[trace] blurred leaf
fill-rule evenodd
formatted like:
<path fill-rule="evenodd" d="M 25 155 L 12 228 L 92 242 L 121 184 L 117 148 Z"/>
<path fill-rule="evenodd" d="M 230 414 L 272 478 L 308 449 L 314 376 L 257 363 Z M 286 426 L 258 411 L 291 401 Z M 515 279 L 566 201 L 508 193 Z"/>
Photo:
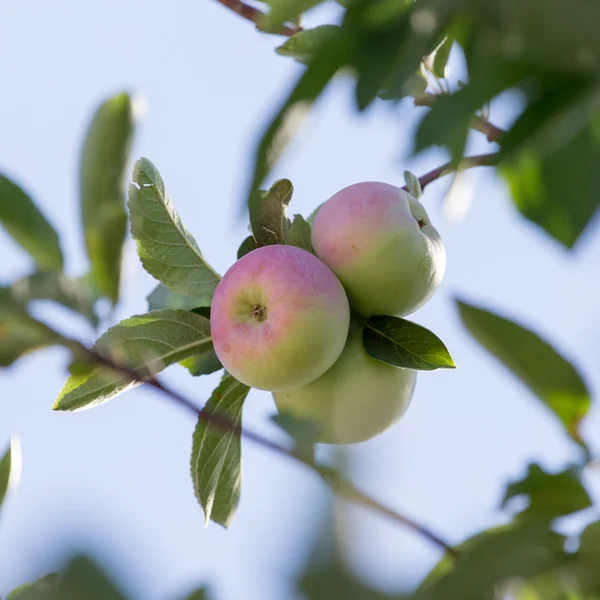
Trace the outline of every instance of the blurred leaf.
<path fill-rule="evenodd" d="M 259 247 L 256 241 L 252 235 L 251 235 L 244 239 L 238 250 L 237 255 L 238 260 L 247 254 L 251 252 Z"/>
<path fill-rule="evenodd" d="M 259 28 L 265 31 L 273 31 L 286 22 L 292 21 L 298 18 L 304 13 L 324 1 L 322 0 L 267 0 L 271 9 L 268 14 L 264 15 L 258 24 Z"/>
<path fill-rule="evenodd" d="M 132 182 L 129 188 L 129 206 L 131 222 L 131 232 L 137 243 L 138 254 L 145 269 L 172 291 L 189 296 L 199 305 L 209 305 L 220 277 L 204 259 L 194 239 L 183 225 L 173 205 L 158 171 L 148 159 L 142 158 L 135 163 Z"/>
<path fill-rule="evenodd" d="M 570 142 L 552 154 L 544 157 L 525 150 L 512 160 L 501 165 L 500 171 L 508 183 L 514 201 L 518 209 L 526 218 L 540 226 L 549 234 L 568 248 L 572 248 L 598 209 L 600 202 L 600 171 L 597 167 L 600 163 L 600 136 L 595 136 L 591 130 L 586 130 Z"/>
<path fill-rule="evenodd" d="M 214 391 L 202 410 L 194 432 L 191 461 L 191 472 L 196 496 L 204 511 L 206 524 L 211 520 L 225 527 L 229 525 L 239 503 L 241 484 L 241 444 L 240 435 L 243 404 L 251 388 L 234 379 L 231 375 L 225 373 L 220 384 Z M 240 430 L 236 431 L 225 430 L 209 420 L 211 415 L 216 415 L 233 423 Z"/>
<path fill-rule="evenodd" d="M 18 186 L 6 177 L 0 176 L 0 223 L 18 244 L 29 253 L 41 269 L 60 270 L 63 266 L 63 258 L 58 234 L 44 216 L 30 197 Z"/>
<path fill-rule="evenodd" d="M 424 94 L 426 92 L 428 85 L 427 81 L 419 70 L 406 78 L 401 80 L 400 84 L 391 85 L 387 85 L 379 92 L 378 97 L 383 100 L 399 100 L 409 96 L 416 96 Z"/>
<path fill-rule="evenodd" d="M 50 573 L 36 581 L 19 586 L 12 591 L 8 596 L 6 600 L 47 600 L 49 593 L 55 586 L 58 580 L 59 576 L 57 573 Z"/>
<path fill-rule="evenodd" d="M 404 171 L 404 178 L 406 183 L 406 187 L 408 191 L 414 198 L 418 199 L 422 196 L 423 192 L 419 178 L 409 171 Z"/>
<path fill-rule="evenodd" d="M 253 236 L 258 246 L 263 246 L 284 243 L 289 222 L 287 218 L 287 207 L 292 199 L 293 187 L 291 181 L 283 178 L 274 183 L 268 191 L 258 191 L 251 196 L 249 204 L 250 223 Z"/>
<path fill-rule="evenodd" d="M 314 448 L 318 440 L 320 433 L 320 427 L 314 422 L 310 420 L 300 418 L 290 413 L 283 412 L 277 413 L 271 416 L 271 421 L 273 422 L 288 434 L 294 441 L 296 446 L 295 451 L 302 455 L 312 457 L 314 456 Z"/>
<path fill-rule="evenodd" d="M 515 526 L 484 532 L 460 545 L 460 555 L 453 568 L 448 565 L 446 559 L 440 563 L 445 565 L 443 569 L 436 567 L 433 576 L 428 576 L 413 596 L 414 600 L 437 600 L 446 599 L 475 600 L 490 600 L 495 597 L 495 592 L 501 584 L 512 578 L 529 578 L 548 571 L 562 565 L 568 560 L 563 551 L 564 538 L 548 529 L 547 524 L 539 521 L 528 521 Z"/>
<path fill-rule="evenodd" d="M 295 214 L 287 234 L 287 238 L 286 242 L 287 244 L 301 248 L 309 252 L 314 253 L 311 241 L 311 226 L 301 215 Z"/>
<path fill-rule="evenodd" d="M 11 477 L 11 472 L 13 463 L 13 459 L 12 455 L 13 451 L 13 444 L 11 444 L 5 452 L 0 460 L 0 509 L 7 494 Z"/>
<path fill-rule="evenodd" d="M 580 422 L 587 413 L 590 406 L 590 396 L 587 388 L 576 368 L 550 345 L 533 332 L 507 319 L 457 300 L 460 316 L 464 325 L 475 339 L 492 354 L 540 399 L 560 420 L 568 433 L 574 440 L 583 445 L 578 428 Z"/>
<path fill-rule="evenodd" d="M 295 34 L 289 38 L 280 46 L 275 50 L 279 55 L 291 57 L 303 64 L 308 64 L 313 57 L 319 52 L 324 42 L 339 32 L 340 28 L 335 25 L 323 25 L 310 29 L 305 29 Z"/>
<path fill-rule="evenodd" d="M 529 506 L 519 514 L 518 518 L 537 518 L 551 520 L 557 517 L 567 515 L 582 510 L 591 506 L 591 501 L 575 470 L 571 468 L 556 474 L 550 474 L 546 472 L 537 464 L 530 464 L 527 475 L 524 479 L 514 482 L 507 487 L 501 506 L 505 508 L 509 500 L 517 496 L 526 495 L 529 500 Z"/>
<path fill-rule="evenodd" d="M 148 308 L 150 311 L 168 308 L 173 309 L 181 309 L 190 310 L 197 307 L 198 303 L 188 296 L 174 292 L 173 292 L 163 284 L 159 284 L 147 297 L 148 303 Z"/>
<path fill-rule="evenodd" d="M 77 557 L 70 562 L 63 574 L 58 580 L 56 585 L 43 600 L 126 600 L 122 594 L 111 580 L 90 560 L 84 557 Z"/>
<path fill-rule="evenodd" d="M 198 590 L 187 596 L 185 600 L 208 600 L 209 597 L 206 589 L 202 589 Z"/>
<path fill-rule="evenodd" d="M 30 276 L 24 277 L 13 284 L 12 289 L 14 296 L 23 303 L 36 300 L 51 300 L 64 306 L 84 316 L 95 328 L 98 324 L 99 320 L 94 310 L 95 298 L 90 287 L 85 279 L 74 279 L 58 272 L 47 271 L 36 273 Z"/>
<path fill-rule="evenodd" d="M 308 571 L 299 583 L 299 588 L 307 600 L 392 600 L 392 597 L 374 590 L 358 580 L 342 566 L 336 564 L 332 564 L 323 568 Z M 400 596 L 394 596 L 393 600 L 400 600 Z"/>
<path fill-rule="evenodd" d="M 305 116 L 315 100 L 319 97 L 339 68 L 345 65 L 352 51 L 353 39 L 342 33 L 325 41 L 322 47 L 301 76 L 294 88 L 270 123 L 258 145 L 256 152 L 254 168 L 246 198 L 248 203 L 279 159 L 300 122 Z"/>
<path fill-rule="evenodd" d="M 100 337 L 92 349 L 100 355 L 107 357 L 117 364 L 125 366 L 142 379 L 153 377 L 164 368 L 212 348 L 209 320 L 192 312 L 173 309 L 165 309 L 131 317 L 111 328 Z M 53 408 L 60 411 L 74 411 L 98 405 L 139 384 L 128 375 L 114 371 L 107 366 L 95 368 L 91 374 L 70 376 L 59 393 Z"/>
<path fill-rule="evenodd" d="M 363 344 L 368 354 L 378 360 L 394 366 L 418 370 L 434 370 L 440 368 L 455 368 L 455 364 L 443 342 L 434 334 L 425 328 L 410 321 L 400 318 L 388 316 L 372 316 L 366 324 L 363 333 Z"/>
<path fill-rule="evenodd" d="M 123 246 L 126 237 L 127 223 L 125 200 L 126 173 L 134 130 L 134 123 L 131 99 L 127 94 L 122 93 L 105 101 L 96 112 L 88 129 L 82 151 L 79 177 L 81 212 L 86 246 L 91 264 L 91 277 L 100 295 L 108 297 L 114 305 L 118 300 L 119 294 Z"/>
<path fill-rule="evenodd" d="M 446 79 L 446 68 L 450 55 L 454 41 L 451 37 L 447 36 L 442 41 L 437 47 L 432 54 L 427 57 L 426 60 L 428 67 L 434 75 L 441 79 Z"/>

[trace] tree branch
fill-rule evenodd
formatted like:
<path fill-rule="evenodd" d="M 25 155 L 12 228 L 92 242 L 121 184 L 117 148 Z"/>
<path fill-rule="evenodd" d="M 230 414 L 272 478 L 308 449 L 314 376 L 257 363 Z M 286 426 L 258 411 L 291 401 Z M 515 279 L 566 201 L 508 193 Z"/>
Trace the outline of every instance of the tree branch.
<path fill-rule="evenodd" d="M 489 153 L 487 154 L 477 155 L 463 158 L 460 162 L 450 161 L 420 177 L 419 181 L 422 189 L 425 189 L 426 186 L 443 176 L 458 171 L 460 171 L 478 166 L 493 166 L 498 162 L 499 153 Z M 403 186 L 403 190 L 409 191 L 407 186 Z"/>
<path fill-rule="evenodd" d="M 260 23 L 264 14 L 262 11 L 247 4 L 241 0 L 216 0 L 221 4 L 238 15 L 247 20 L 254 23 L 258 29 L 262 29 Z M 290 26 L 283 24 L 276 31 L 270 32 L 289 37 L 302 30 L 301 26 Z"/>
<path fill-rule="evenodd" d="M 474 116 L 471 122 L 471 128 L 472 128 L 484 134 L 490 142 L 499 142 L 506 131 L 493 124 L 482 116 Z M 435 103 L 439 94 L 423 93 L 414 96 L 414 102 L 415 106 L 421 106 L 432 107 Z"/>
<path fill-rule="evenodd" d="M 93 362 L 117 372 L 141 384 L 146 384 L 163 394 L 198 418 L 225 431 L 231 432 L 250 441 L 305 465 L 321 476 L 334 492 L 348 500 L 370 509 L 412 530 L 427 539 L 453 558 L 458 558 L 458 551 L 426 527 L 372 498 L 331 468 L 318 464 L 311 458 L 288 449 L 238 424 L 223 416 L 203 408 L 198 408 L 193 401 L 178 392 L 167 387 L 155 377 L 145 378 L 138 371 L 120 364 L 77 341 L 65 337 L 43 323 L 47 330 L 52 332 L 77 356 L 85 356 Z"/>

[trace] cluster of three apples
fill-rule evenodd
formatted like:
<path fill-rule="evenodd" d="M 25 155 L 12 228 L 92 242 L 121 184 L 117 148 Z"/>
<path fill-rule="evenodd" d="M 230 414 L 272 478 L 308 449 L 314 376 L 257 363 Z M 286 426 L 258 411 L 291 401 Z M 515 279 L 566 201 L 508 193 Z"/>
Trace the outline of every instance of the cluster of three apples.
<path fill-rule="evenodd" d="M 413 396 L 417 371 L 395 367 L 372 358 L 363 348 L 362 333 L 366 318 L 375 315 L 405 316 L 415 311 L 433 295 L 443 276 L 445 268 L 445 251 L 439 235 L 421 204 L 404 190 L 384 183 L 366 182 L 352 185 L 335 194 L 320 207 L 312 224 L 312 245 L 316 256 L 305 250 L 289 245 L 264 246 L 245 255 L 228 270 L 216 289 L 211 310 L 211 329 L 215 350 L 224 367 L 240 381 L 252 387 L 272 392 L 278 410 L 314 422 L 320 430 L 319 441 L 326 443 L 354 443 L 367 440 L 386 429 L 404 414 Z M 351 309 L 360 318 L 351 319 Z"/>

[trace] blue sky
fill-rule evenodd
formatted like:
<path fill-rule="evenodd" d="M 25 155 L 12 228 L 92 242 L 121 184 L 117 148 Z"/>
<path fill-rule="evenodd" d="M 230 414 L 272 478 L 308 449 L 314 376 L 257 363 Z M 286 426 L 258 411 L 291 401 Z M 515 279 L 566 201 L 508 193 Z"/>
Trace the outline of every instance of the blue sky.
<path fill-rule="evenodd" d="M 84 273 L 86 266 L 77 208 L 77 166 L 83 131 L 99 101 L 124 89 L 142 97 L 149 110 L 139 123 L 133 157 L 148 156 L 159 168 L 181 217 L 214 267 L 223 273 L 233 261 L 247 227 L 237 217 L 257 136 L 301 69 L 272 51 L 280 39 L 257 33 L 251 25 L 209 0 L 109 0 L 91 3 L 60 0 L 47 4 L 27 0 L 1 3 L 3 92 L 0 102 L 0 170 L 25 186 L 62 234 L 70 273 Z M 17 433 L 23 444 L 24 468 L 21 486 L 0 515 L 0 597 L 17 584 L 55 568 L 72 547 L 99 548 L 108 567 L 122 576 L 126 588 L 144 600 L 168 600 L 209 579 L 222 598 L 289 598 L 285 576 L 301 565 L 328 493 L 310 472 L 262 449 L 244 443 L 244 481 L 240 508 L 229 532 L 212 525 L 205 529 L 188 474 L 193 423 L 188 414 L 147 390 L 138 388 L 96 409 L 76 414 L 53 413 L 50 408 L 65 378 L 66 353 L 50 350 L 30 356 L 0 375 L 0 445 Z M 449 219 L 442 207 L 449 179 L 431 185 L 423 200 L 446 244 L 449 270 L 438 294 L 412 318 L 444 339 L 459 369 L 420 374 L 413 403 L 402 422 L 373 441 L 350 448 L 346 456 L 353 479 L 374 496 L 420 520 L 454 542 L 502 518 L 497 509 L 505 482 L 520 475 L 531 460 L 555 469 L 576 457 L 576 448 L 565 439 L 557 423 L 523 387 L 488 357 L 462 330 L 451 300 L 456 295 L 493 307 L 536 328 L 577 362 L 596 396 L 599 388 L 600 320 L 598 316 L 600 241 L 597 227 L 591 227 L 571 254 L 516 215 L 504 184 L 488 169 L 466 174 L 463 195 L 471 188 L 472 207 L 461 222 Z M 403 185 L 403 169 L 422 173 L 446 160 L 438 149 L 411 160 L 410 140 L 421 111 L 406 103 L 396 110 L 381 101 L 363 117 L 355 115 L 349 80 L 341 78 L 332 87 L 274 175 L 294 181 L 293 210 L 305 214 L 343 186 L 368 179 Z M 439 559 L 438 551 L 422 539 L 360 509 L 345 508 L 344 556 L 362 577 L 385 590 L 416 582 Z M 145 297 L 154 284 L 140 266 L 131 243 L 127 251 L 124 295 L 118 318 L 146 311 Z M 282 436 L 266 421 L 275 408 L 267 393 L 252 392 L 245 410 L 245 424 L 277 439 Z M 29 259 L 0 231 L 0 281 L 7 282 L 32 268 Z M 210 394 L 219 376 L 192 380 L 177 366 L 164 379 L 201 402 Z M 40 313 L 90 341 L 92 336 L 77 318 L 42 308 Z M 503 125 L 510 119 L 520 99 L 508 96 L 494 106 L 493 119 Z M 596 404 L 583 429 L 597 456 L 600 414 Z M 599 472 L 592 470 L 586 475 L 596 499 L 600 498 Z M 473 150 L 482 151 L 488 143 L 474 136 Z M 326 9 L 308 22 L 320 22 L 335 10 Z"/>

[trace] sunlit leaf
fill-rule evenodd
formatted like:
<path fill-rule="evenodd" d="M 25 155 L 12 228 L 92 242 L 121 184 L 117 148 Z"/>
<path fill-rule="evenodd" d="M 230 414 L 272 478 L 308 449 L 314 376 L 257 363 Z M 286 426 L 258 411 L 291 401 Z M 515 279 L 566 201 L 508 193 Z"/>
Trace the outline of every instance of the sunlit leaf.
<path fill-rule="evenodd" d="M 289 223 L 287 216 L 287 207 L 292 199 L 293 187 L 291 181 L 283 178 L 274 183 L 268 191 L 258 191 L 250 198 L 249 207 L 250 224 L 254 239 L 259 246 L 263 246 L 284 243 Z"/>
<path fill-rule="evenodd" d="M 131 99 L 127 94 L 119 94 L 105 101 L 96 112 L 88 129 L 82 152 L 79 178 L 81 213 L 86 246 L 91 265 L 91 277 L 100 294 L 109 298 L 114 303 L 118 301 L 123 247 L 126 238 L 127 220 L 125 204 L 126 175 L 134 129 L 134 123 Z"/>
<path fill-rule="evenodd" d="M 58 580 L 59 576 L 57 573 L 51 573 L 35 581 L 21 585 L 16 588 L 8 595 L 6 600 L 45 600 L 48 598 L 48 594 L 55 586 Z"/>
<path fill-rule="evenodd" d="M 319 52 L 324 42 L 338 33 L 340 28 L 334 25 L 323 25 L 310 29 L 305 29 L 288 38 L 282 45 L 275 49 L 279 55 L 292 57 L 299 62 L 306 64 Z"/>
<path fill-rule="evenodd" d="M 287 234 L 286 242 L 287 244 L 301 248 L 309 252 L 314 253 L 311 240 L 311 226 L 302 216 L 297 214 L 294 217 Z"/>

